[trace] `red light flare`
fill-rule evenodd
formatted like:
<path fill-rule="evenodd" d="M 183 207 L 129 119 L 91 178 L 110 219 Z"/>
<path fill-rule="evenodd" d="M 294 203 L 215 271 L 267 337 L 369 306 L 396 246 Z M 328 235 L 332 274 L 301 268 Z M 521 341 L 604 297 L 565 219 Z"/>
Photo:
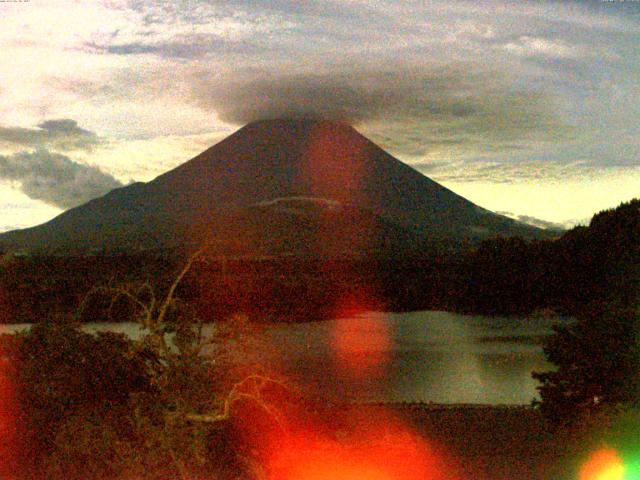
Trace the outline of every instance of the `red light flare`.
<path fill-rule="evenodd" d="M 369 421 L 367 425 L 352 426 L 348 435 L 348 439 L 339 441 L 327 435 L 313 430 L 299 431 L 295 434 L 286 435 L 272 451 L 268 461 L 268 480 L 435 480 L 453 478 L 453 470 L 447 463 L 442 454 L 391 416 L 376 411 L 376 422 Z"/>
<path fill-rule="evenodd" d="M 15 371 L 1 345 L 0 348 L 0 478 L 9 480 L 13 478 L 16 467 L 17 455 L 17 447 L 16 443 L 18 439 L 17 430 L 17 419 L 18 413 L 13 380 Z"/>
<path fill-rule="evenodd" d="M 303 152 L 300 166 L 299 177 L 303 184 L 307 184 L 310 190 L 315 196 L 340 200 L 347 203 L 363 198 L 367 172 L 365 166 L 367 141 L 354 134 L 346 127 L 333 124 L 329 122 L 319 122 L 309 136 L 309 140 Z"/>
<path fill-rule="evenodd" d="M 234 414 L 234 423 L 240 436 L 241 442 L 256 458 L 267 480 L 425 480 L 458 479 L 457 469 L 441 449 L 431 444 L 407 427 L 402 420 L 384 408 L 378 406 L 375 411 L 322 410 L 320 414 L 314 413 L 314 408 L 310 404 L 280 402 L 267 409 L 255 402 L 248 401 L 238 404 Z"/>
<path fill-rule="evenodd" d="M 336 325 L 331 333 L 331 347 L 334 358 L 334 362 L 341 374 L 358 378 L 371 377 L 376 378 L 382 375 L 389 360 L 391 349 L 391 334 L 388 322 L 385 322 L 384 313 L 374 311 L 375 303 L 366 299 L 358 300 L 366 295 L 347 299 L 338 304 L 334 316 Z"/>
<path fill-rule="evenodd" d="M 593 453 L 580 469 L 579 474 L 579 480 L 623 480 L 625 471 L 622 460 L 616 450 L 611 448 L 603 448 Z"/>
<path fill-rule="evenodd" d="M 374 217 L 359 215 L 357 210 L 353 206 L 365 206 L 369 204 L 367 184 L 370 171 L 367 165 L 368 155 L 368 145 L 366 140 L 353 132 L 349 127 L 326 122 L 318 122 L 313 128 L 303 149 L 298 167 L 297 178 L 299 184 L 314 197 L 339 202 L 339 205 L 330 206 L 318 212 L 317 228 L 313 241 L 314 252 L 321 256 L 332 257 L 367 250 L 376 234 L 377 228 Z"/>
<path fill-rule="evenodd" d="M 330 413 L 315 419 L 303 404 L 288 405 L 280 399 L 256 402 L 245 396 L 234 408 L 234 424 L 244 445 L 258 456 L 269 480 L 435 480 L 456 478 L 441 452 L 404 425 L 402 421 L 382 409 L 356 425 L 352 424 L 343 429 L 347 438 L 338 440 Z M 298 178 L 313 196 L 339 201 L 343 204 L 367 204 L 367 142 L 342 127 L 320 123 L 312 134 L 299 165 Z M 384 309 L 375 300 L 375 296 L 366 289 L 353 284 L 352 294 L 337 302 L 330 317 L 338 319 L 330 340 L 335 362 L 342 374 L 356 377 L 379 376 L 388 362 L 391 342 L 391 333 L 381 314 L 363 313 Z M 313 239 L 317 253 L 327 252 L 327 245 L 349 246 L 349 252 L 367 246 L 375 232 L 375 223 L 351 223 L 349 218 L 337 229 L 331 208 L 320 212 L 318 236 Z M 340 264 L 326 266 L 329 273 L 336 269 L 341 276 Z"/>
<path fill-rule="evenodd" d="M 266 480 L 451 480 L 460 478 L 456 465 L 442 448 L 426 440 L 411 428 L 396 414 L 384 407 L 327 406 L 324 402 L 314 403 L 296 394 L 295 387 L 288 391 L 288 380 L 282 376 L 270 375 L 280 381 L 254 396 L 252 390 L 247 390 L 234 405 L 232 419 L 237 443 L 252 457 Z"/>

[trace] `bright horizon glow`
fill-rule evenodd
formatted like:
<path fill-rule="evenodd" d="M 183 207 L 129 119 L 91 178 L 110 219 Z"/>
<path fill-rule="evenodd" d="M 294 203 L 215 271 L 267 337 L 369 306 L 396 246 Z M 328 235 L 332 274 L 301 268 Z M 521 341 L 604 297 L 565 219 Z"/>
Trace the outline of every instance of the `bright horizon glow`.
<path fill-rule="evenodd" d="M 489 210 L 518 219 L 518 216 L 529 216 L 550 222 L 557 223 L 566 228 L 577 225 L 587 225 L 594 214 L 600 211 L 617 207 L 620 203 L 629 201 L 640 196 L 640 169 L 636 172 L 621 172 L 596 179 L 581 180 L 577 179 L 570 179 L 565 182 L 529 182 L 506 184 L 492 184 L 485 182 L 462 183 L 442 182 L 442 184 L 460 195 Z"/>

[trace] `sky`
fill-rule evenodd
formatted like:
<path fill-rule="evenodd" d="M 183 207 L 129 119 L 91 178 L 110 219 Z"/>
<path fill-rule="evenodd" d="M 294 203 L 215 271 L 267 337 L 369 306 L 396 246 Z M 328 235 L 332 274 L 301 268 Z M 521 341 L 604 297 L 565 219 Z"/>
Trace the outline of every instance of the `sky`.
<path fill-rule="evenodd" d="M 570 226 L 587 222 L 593 214 L 640 195 L 640 1 L 525 1 L 255 0 L 205 1 L 121 0 L 0 1 L 0 232 L 40 224 L 71 208 L 132 181 L 146 181 L 186 161 L 250 121 L 264 118 L 314 116 L 348 122 L 396 157 L 482 207 L 542 226 Z"/>

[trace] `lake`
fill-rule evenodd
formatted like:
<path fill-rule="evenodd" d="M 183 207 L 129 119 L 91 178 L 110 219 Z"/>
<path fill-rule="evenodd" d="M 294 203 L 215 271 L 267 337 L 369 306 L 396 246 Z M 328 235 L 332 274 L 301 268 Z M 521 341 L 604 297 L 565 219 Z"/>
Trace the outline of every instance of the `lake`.
<path fill-rule="evenodd" d="M 367 312 L 354 318 L 306 323 L 275 323 L 268 326 L 265 345 L 259 355 L 264 364 L 277 365 L 279 371 L 304 388 L 337 400 L 360 401 L 416 401 L 442 403 L 526 404 L 537 397 L 536 383 L 531 377 L 531 371 L 551 369 L 542 352 L 541 340 L 551 333 L 552 324 L 558 319 L 540 318 L 524 319 L 462 315 L 444 312 L 423 311 L 406 313 Z M 111 330 L 137 337 L 141 333 L 135 324 L 93 324 L 86 327 L 88 331 Z M 26 326 L 4 325 L 0 331 L 13 331 Z"/>

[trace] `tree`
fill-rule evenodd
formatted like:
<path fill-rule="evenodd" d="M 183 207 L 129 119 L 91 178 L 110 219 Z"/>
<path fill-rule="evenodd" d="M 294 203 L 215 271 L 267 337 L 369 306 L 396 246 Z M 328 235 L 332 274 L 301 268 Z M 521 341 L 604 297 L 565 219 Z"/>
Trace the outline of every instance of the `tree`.
<path fill-rule="evenodd" d="M 117 469 L 123 478 L 192 478 L 220 476 L 222 471 L 244 471 L 252 461 L 241 456 L 239 447 L 227 425 L 239 401 L 251 401 L 261 406 L 264 412 L 272 414 L 272 406 L 264 397 L 265 390 L 279 382 L 246 365 L 251 353 L 257 331 L 242 315 L 230 321 L 219 321 L 207 329 L 190 305 L 178 298 L 179 285 L 195 263 L 203 258 L 204 249 L 192 254 L 162 296 L 158 296 L 154 287 L 148 282 L 143 284 L 129 283 L 95 289 L 78 312 L 79 317 L 95 295 L 106 297 L 109 311 L 115 306 L 118 312 L 125 312 L 141 326 L 143 337 L 132 342 L 132 353 L 146 357 L 153 390 L 137 393 L 130 398 L 128 413 L 124 412 L 129 427 L 125 436 L 115 436 L 116 442 L 108 447 L 116 453 L 112 456 L 118 463 Z M 244 370 L 234 365 L 239 357 L 246 361 Z M 108 422 L 104 425 L 108 432 L 116 430 Z M 76 441 L 81 452 L 87 448 Z M 96 437 L 95 432 L 88 430 L 89 435 Z M 221 449 L 225 460 L 220 461 Z M 72 425 L 71 433 L 78 429 Z"/>
<path fill-rule="evenodd" d="M 282 382 L 247 362 L 243 367 L 237 367 L 237 358 L 249 359 L 256 342 L 252 341 L 260 331 L 243 316 L 206 327 L 189 305 L 176 296 L 180 282 L 200 256 L 201 251 L 191 257 L 161 297 L 151 285 L 130 283 L 94 289 L 78 311 L 75 320 L 46 318 L 26 332 L 1 337 L 2 357 L 10 367 L 20 410 L 21 437 L 25 446 L 16 478 L 86 479 L 225 478 L 243 473 L 246 478 L 258 468 L 249 448 L 244 448 L 231 420 L 238 415 L 240 406 L 248 404 L 268 421 L 278 421 L 281 396 L 274 396 L 274 391 L 290 392 Z M 114 320 L 138 322 L 144 334 L 137 340 L 113 333 L 90 334 L 83 331 L 77 318 L 86 318 L 96 295 L 107 302 L 107 309 L 121 316 Z M 0 441 L 0 454 L 5 451 Z"/>
<path fill-rule="evenodd" d="M 618 407 L 637 406 L 640 401 L 640 346 L 639 304 L 640 296 L 640 199 L 636 199 L 609 210 L 594 215 L 588 228 L 580 227 L 567 232 L 556 246 L 559 269 L 558 274 L 565 301 L 577 315 L 577 321 L 557 326 L 544 348 L 547 359 L 557 367 L 556 371 L 532 374 L 541 382 L 539 388 L 541 399 L 537 404 L 546 416 L 557 423 L 570 422 L 578 417 Z"/>
<path fill-rule="evenodd" d="M 23 451 L 19 452 L 21 474 L 26 478 L 35 472 L 44 472 L 53 457 L 58 456 L 58 443 L 57 432 L 63 430 L 70 419 L 83 416 L 91 426 L 89 419 L 100 417 L 109 412 L 119 411 L 125 406 L 133 394 L 152 391 L 151 378 L 144 357 L 131 354 L 131 341 L 121 334 L 102 333 L 95 336 L 81 331 L 78 324 L 50 319 L 33 325 L 29 331 L 4 337 L 2 343 L 5 356 L 13 367 L 11 382 L 19 409 L 16 413 L 19 430 L 15 443 L 24 446 Z M 93 460 L 104 461 L 105 457 L 97 457 Z"/>
<path fill-rule="evenodd" d="M 536 404 L 547 418 L 558 424 L 565 424 L 611 407 L 624 406 L 638 406 L 640 402 L 640 324 L 637 302 L 612 302 L 605 304 L 599 303 L 591 306 L 577 321 L 555 326 L 554 333 L 543 347 L 547 358 L 558 369 L 548 372 L 534 372 L 533 377 L 542 383 L 538 388 L 541 398 Z"/>

